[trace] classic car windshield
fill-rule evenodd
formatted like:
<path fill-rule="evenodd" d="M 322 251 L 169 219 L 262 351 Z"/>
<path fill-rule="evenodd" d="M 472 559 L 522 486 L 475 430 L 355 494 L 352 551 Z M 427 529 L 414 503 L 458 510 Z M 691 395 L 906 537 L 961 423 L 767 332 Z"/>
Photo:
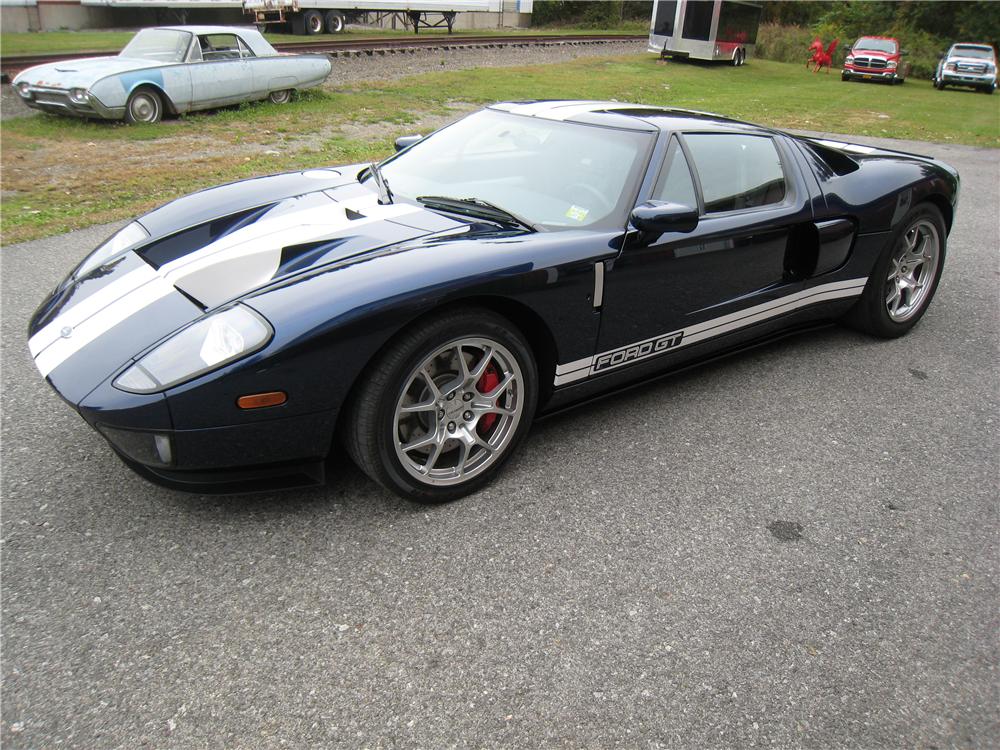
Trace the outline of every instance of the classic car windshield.
<path fill-rule="evenodd" d="M 951 51 L 951 55 L 956 56 L 989 60 L 993 60 L 993 50 L 990 48 L 971 46 L 954 46 Z"/>
<path fill-rule="evenodd" d="M 863 50 L 884 52 L 891 54 L 895 54 L 897 50 L 896 42 L 888 39 L 862 38 L 857 41 L 853 47 L 855 51 Z"/>
<path fill-rule="evenodd" d="M 488 110 L 464 118 L 387 161 L 380 169 L 395 197 L 415 200 L 426 195 L 460 199 L 475 198 L 505 210 L 535 226 L 550 228 L 603 228 L 622 227 L 653 140 L 652 133 L 604 128 Z"/>
<path fill-rule="evenodd" d="M 191 32 L 167 29 L 145 29 L 138 32 L 119 54 L 120 57 L 139 58 L 164 62 L 183 62 L 192 37 Z"/>

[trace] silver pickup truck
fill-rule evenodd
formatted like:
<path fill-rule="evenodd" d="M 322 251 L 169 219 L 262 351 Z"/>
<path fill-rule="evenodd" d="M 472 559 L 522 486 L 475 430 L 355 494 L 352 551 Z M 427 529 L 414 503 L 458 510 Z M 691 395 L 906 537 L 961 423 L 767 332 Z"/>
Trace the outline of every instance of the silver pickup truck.
<path fill-rule="evenodd" d="M 943 56 L 938 65 L 933 79 L 934 87 L 941 91 L 948 85 L 973 87 L 991 95 L 997 85 L 997 61 L 995 51 L 991 45 L 964 43 L 956 43 Z"/>

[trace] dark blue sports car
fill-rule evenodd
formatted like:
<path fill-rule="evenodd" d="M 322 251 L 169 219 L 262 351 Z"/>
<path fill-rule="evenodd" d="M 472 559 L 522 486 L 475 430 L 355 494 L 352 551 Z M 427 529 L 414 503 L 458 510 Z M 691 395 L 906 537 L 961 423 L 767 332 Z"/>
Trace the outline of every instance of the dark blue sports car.
<path fill-rule="evenodd" d="M 514 454 L 535 417 L 673 370 L 821 323 L 843 320 L 881 338 L 903 335 L 923 316 L 939 282 L 958 195 L 958 174 L 944 163 L 917 155 L 799 137 L 707 114 L 618 103 L 570 101 L 494 104 L 430 136 L 400 139 L 398 153 L 382 163 L 289 173 L 228 184 L 176 200 L 134 221 L 93 252 L 46 299 L 30 321 L 30 351 L 44 378 L 100 432 L 128 465 L 150 480 L 182 490 L 240 492 L 323 482 L 328 456 L 344 448 L 370 477 L 407 498 L 430 502 L 453 499 L 478 489 Z"/>

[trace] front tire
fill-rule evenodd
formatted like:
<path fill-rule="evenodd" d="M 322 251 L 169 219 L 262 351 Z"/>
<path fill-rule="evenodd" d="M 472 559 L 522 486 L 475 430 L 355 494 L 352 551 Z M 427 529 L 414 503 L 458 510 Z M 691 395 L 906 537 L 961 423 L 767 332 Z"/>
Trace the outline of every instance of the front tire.
<path fill-rule="evenodd" d="M 125 121 L 131 124 L 141 123 L 154 124 L 161 120 L 163 112 L 163 101 L 158 93 L 148 88 L 135 90 L 130 96 L 126 104 Z"/>
<path fill-rule="evenodd" d="M 921 203 L 911 210 L 901 223 L 877 261 L 858 304 L 848 313 L 846 320 L 855 327 L 880 338 L 896 338 L 908 332 L 922 317 L 936 292 L 946 254 L 946 228 L 940 210 L 931 203 Z"/>
<path fill-rule="evenodd" d="M 490 311 L 476 308 L 451 311 L 413 327 L 395 340 L 362 377 L 360 389 L 352 396 L 343 437 L 348 453 L 368 476 L 400 496 L 422 503 L 439 503 L 457 499 L 484 487 L 516 451 L 530 428 L 538 398 L 538 373 L 533 353 L 522 334 L 506 319 Z"/>

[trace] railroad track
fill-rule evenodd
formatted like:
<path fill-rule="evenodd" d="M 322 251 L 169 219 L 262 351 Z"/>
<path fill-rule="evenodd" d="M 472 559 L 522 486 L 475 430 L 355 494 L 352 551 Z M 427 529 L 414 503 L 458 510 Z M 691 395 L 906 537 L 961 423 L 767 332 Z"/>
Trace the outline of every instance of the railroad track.
<path fill-rule="evenodd" d="M 580 35 L 468 35 L 392 37 L 311 41 L 277 44 L 273 46 L 280 52 L 319 53 L 336 57 L 402 53 L 423 49 L 441 49 L 515 47 L 594 44 L 603 44 L 616 42 L 646 40 L 646 35 L 600 34 Z M 0 71 L 5 83 L 19 71 L 35 65 L 99 56 L 114 55 L 112 51 L 79 51 L 79 52 L 38 55 L 5 56 L 0 59 Z"/>

